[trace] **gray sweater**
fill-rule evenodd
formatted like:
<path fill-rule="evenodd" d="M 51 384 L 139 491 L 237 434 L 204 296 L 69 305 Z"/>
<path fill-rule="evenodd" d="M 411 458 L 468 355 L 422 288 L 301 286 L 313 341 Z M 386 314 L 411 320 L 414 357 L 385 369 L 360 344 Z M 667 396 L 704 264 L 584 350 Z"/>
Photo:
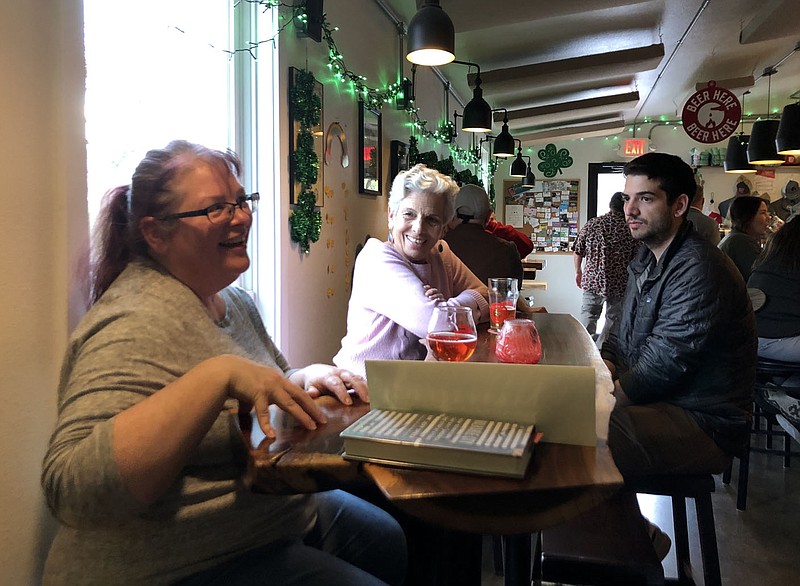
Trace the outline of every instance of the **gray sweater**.
<path fill-rule="evenodd" d="M 166 584 L 215 565 L 256 546 L 303 535 L 314 521 L 313 497 L 253 494 L 241 481 L 247 453 L 232 411 L 237 402 L 229 400 L 173 485 L 161 499 L 149 506 L 140 505 L 124 487 L 112 455 L 113 417 L 167 385 L 205 359 L 225 353 L 237 354 L 287 372 L 288 364 L 265 331 L 254 304 L 243 291 L 230 287 L 222 292 L 228 310 L 224 319 L 215 324 L 192 291 L 151 262 L 132 262 L 82 320 L 71 337 L 62 369 L 58 395 L 58 422 L 44 461 L 42 481 L 48 504 L 62 524 L 47 557 L 44 584 Z"/>

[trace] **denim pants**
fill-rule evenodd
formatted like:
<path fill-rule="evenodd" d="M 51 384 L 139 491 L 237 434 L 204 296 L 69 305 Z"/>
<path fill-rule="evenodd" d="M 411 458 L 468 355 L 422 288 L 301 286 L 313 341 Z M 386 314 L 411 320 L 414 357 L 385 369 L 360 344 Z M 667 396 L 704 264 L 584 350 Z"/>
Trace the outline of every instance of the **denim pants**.
<path fill-rule="evenodd" d="M 257 548 L 215 567 L 180 581 L 176 586 L 260 586 L 377 586 L 402 584 L 406 574 L 407 558 L 405 536 L 396 521 L 385 511 L 344 491 L 336 490 L 315 494 L 318 512 L 317 522 L 305 539 L 271 544 Z"/>
<path fill-rule="evenodd" d="M 597 339 L 597 346 L 600 348 L 611 330 L 619 320 L 621 313 L 622 303 L 623 299 L 607 297 L 601 294 L 583 290 L 582 297 L 581 315 L 580 320 L 590 335 L 595 336 L 597 323 L 602 313 L 604 303 L 606 307 L 606 317 L 604 326 L 602 331 Z"/>

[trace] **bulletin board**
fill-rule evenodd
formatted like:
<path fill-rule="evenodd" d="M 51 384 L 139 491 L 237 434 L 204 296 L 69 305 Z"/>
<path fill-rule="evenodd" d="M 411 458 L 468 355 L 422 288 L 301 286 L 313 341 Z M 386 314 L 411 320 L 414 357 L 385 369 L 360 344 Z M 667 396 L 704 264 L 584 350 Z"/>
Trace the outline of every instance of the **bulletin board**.
<path fill-rule="evenodd" d="M 520 182 L 504 180 L 503 198 L 504 206 L 504 221 L 528 235 L 534 244 L 534 252 L 545 253 L 572 253 L 572 247 L 577 236 L 579 213 L 579 180 L 575 179 L 539 180 L 534 187 L 522 187 Z"/>

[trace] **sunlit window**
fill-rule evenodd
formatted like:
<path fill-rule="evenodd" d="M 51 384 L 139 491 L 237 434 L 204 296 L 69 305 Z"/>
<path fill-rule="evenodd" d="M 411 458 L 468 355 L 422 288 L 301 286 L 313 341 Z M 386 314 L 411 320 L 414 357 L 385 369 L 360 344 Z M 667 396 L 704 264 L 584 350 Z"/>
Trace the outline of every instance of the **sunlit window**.
<path fill-rule="evenodd" d="M 225 50 L 232 46 L 232 6 L 224 0 L 85 0 L 85 40 L 87 72 L 85 109 L 88 163 L 88 198 L 90 221 L 94 222 L 103 192 L 115 186 L 129 183 L 133 171 L 147 150 L 164 146 L 171 140 L 181 138 L 223 149 L 233 146 L 232 60 Z"/>
<path fill-rule="evenodd" d="M 85 109 L 88 165 L 88 205 L 90 222 L 93 226 L 103 194 L 110 188 L 129 183 L 135 167 L 149 149 L 163 147 L 173 139 L 185 139 L 219 149 L 232 148 L 242 159 L 244 171 L 243 182 L 247 191 L 261 191 L 262 201 L 250 237 L 251 270 L 240 277 L 239 284 L 252 292 L 259 303 L 268 329 L 274 334 L 276 244 L 273 237 L 258 238 L 260 225 L 266 234 L 274 234 L 274 207 L 271 195 L 275 185 L 275 84 L 276 44 L 262 41 L 275 36 L 278 10 L 264 10 L 258 3 L 230 0 L 84 0 L 87 77 Z M 260 186 L 259 177 L 268 178 Z"/>

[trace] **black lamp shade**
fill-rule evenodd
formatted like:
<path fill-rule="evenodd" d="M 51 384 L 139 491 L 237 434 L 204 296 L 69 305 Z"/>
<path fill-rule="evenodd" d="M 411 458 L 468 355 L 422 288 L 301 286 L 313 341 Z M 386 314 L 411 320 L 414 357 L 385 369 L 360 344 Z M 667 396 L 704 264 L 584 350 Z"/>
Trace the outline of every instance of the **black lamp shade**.
<path fill-rule="evenodd" d="M 776 138 L 778 127 L 780 123 L 778 120 L 760 120 L 753 124 L 747 150 L 748 160 L 751 165 L 779 165 L 784 163 L 785 158 L 777 153 L 776 144 Z"/>
<path fill-rule="evenodd" d="M 526 164 L 522 157 L 521 151 L 520 153 L 519 151 L 515 159 L 512 163 L 509 174 L 512 177 L 526 177 Z"/>
<path fill-rule="evenodd" d="M 508 124 L 504 123 L 501 131 L 495 139 L 493 145 L 493 155 L 497 157 L 501 157 L 505 158 L 514 156 L 514 147 L 515 145 L 514 140 L 508 129 Z"/>
<path fill-rule="evenodd" d="M 476 87 L 473 92 L 473 97 L 464 108 L 462 122 L 462 129 L 471 132 L 491 132 L 493 120 L 491 106 L 482 98 L 482 88 Z"/>
<path fill-rule="evenodd" d="M 726 151 L 726 155 L 724 163 L 724 171 L 727 173 L 755 173 L 756 169 L 748 162 L 747 153 L 747 149 L 750 137 L 749 135 L 740 134 L 730 137 Z"/>
<path fill-rule="evenodd" d="M 419 9 L 409 23 L 407 34 L 407 60 L 420 65 L 433 66 L 443 65 L 454 60 L 455 56 L 455 35 L 453 23 L 447 14 L 441 7 L 437 1 L 428 1 Z"/>
<path fill-rule="evenodd" d="M 800 104 L 796 103 L 785 106 L 781 118 L 777 132 L 775 141 L 778 155 L 792 155 L 796 156 L 800 155 Z"/>
<path fill-rule="evenodd" d="M 525 177 L 522 183 L 522 187 L 535 187 L 535 177 L 532 171 L 529 162 L 527 165 Z"/>

